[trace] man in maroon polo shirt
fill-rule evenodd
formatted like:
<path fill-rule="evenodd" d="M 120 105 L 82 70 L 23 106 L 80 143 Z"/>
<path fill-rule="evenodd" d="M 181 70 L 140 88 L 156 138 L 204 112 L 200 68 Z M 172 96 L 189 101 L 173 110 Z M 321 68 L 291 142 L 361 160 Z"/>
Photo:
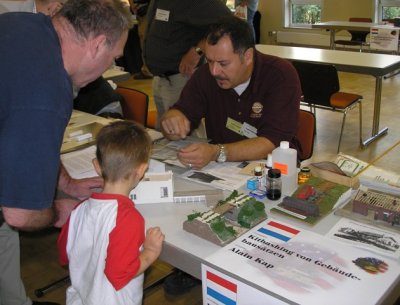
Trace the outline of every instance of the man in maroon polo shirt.
<path fill-rule="evenodd" d="M 263 54 L 255 50 L 254 40 L 250 26 L 244 21 L 234 16 L 230 16 L 222 19 L 212 27 L 208 35 L 204 50 L 208 64 L 198 68 L 184 88 L 178 101 L 162 118 L 161 125 L 164 136 L 171 140 L 183 139 L 205 119 L 206 133 L 212 144 L 198 143 L 189 145 L 178 152 L 178 158 L 184 164 L 197 169 L 204 167 L 211 161 L 223 162 L 228 161 L 259 160 L 266 157 L 282 141 L 289 141 L 292 147 L 298 149 L 299 145 L 295 135 L 298 125 L 299 107 L 301 87 L 296 71 L 288 61 L 277 57 Z"/>

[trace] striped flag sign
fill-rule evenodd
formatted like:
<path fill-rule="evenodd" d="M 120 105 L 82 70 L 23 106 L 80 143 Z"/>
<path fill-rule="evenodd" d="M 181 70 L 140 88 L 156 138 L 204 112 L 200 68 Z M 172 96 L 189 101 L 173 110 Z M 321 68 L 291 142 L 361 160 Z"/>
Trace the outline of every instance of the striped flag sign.
<path fill-rule="evenodd" d="M 371 28 L 371 34 L 378 34 L 379 32 L 378 28 Z"/>
<path fill-rule="evenodd" d="M 237 285 L 207 270 L 206 275 L 206 285 L 207 300 L 213 303 L 209 303 L 207 304 L 228 305 L 237 305 Z"/>
<path fill-rule="evenodd" d="M 258 229 L 257 231 L 262 234 L 278 239 L 282 241 L 287 242 L 292 238 L 297 235 L 300 231 L 296 229 L 280 223 L 273 221 L 269 221 L 266 225 Z"/>

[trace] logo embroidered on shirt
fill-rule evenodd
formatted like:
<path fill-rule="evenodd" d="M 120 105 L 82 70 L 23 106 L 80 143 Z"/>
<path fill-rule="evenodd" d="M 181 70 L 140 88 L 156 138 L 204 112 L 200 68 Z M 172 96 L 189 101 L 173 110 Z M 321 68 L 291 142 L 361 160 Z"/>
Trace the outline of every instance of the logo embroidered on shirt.
<path fill-rule="evenodd" d="M 260 102 L 254 102 L 252 106 L 252 113 L 250 115 L 251 118 L 260 118 L 262 116 L 263 106 Z"/>

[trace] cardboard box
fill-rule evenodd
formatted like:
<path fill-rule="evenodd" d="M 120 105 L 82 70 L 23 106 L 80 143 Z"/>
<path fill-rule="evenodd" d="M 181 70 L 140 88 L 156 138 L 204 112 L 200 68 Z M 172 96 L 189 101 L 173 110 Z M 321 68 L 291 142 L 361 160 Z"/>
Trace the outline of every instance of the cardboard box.
<path fill-rule="evenodd" d="M 310 163 L 309 167 L 313 176 L 319 177 L 330 181 L 350 187 L 353 189 L 358 189 L 360 185 L 359 179 L 356 177 L 350 177 L 341 175 L 332 171 L 320 168 Z"/>

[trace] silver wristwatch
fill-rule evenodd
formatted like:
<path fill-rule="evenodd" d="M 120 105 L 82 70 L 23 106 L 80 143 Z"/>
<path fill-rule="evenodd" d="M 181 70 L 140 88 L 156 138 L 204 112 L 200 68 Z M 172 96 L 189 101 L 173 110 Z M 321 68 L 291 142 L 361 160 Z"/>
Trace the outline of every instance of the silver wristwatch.
<path fill-rule="evenodd" d="M 222 163 L 226 161 L 227 159 L 226 153 L 224 145 L 220 144 L 218 144 L 219 150 L 219 152 L 217 158 L 217 162 Z"/>

